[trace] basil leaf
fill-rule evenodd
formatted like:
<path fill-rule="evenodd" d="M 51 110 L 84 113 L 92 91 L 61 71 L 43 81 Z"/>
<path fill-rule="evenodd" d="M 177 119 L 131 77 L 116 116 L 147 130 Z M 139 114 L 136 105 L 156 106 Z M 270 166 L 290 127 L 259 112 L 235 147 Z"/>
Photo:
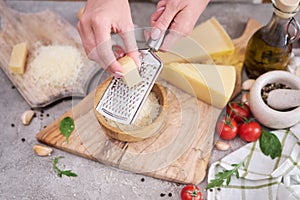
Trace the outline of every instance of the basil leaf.
<path fill-rule="evenodd" d="M 68 142 L 69 137 L 75 128 L 74 122 L 72 118 L 70 117 L 65 117 L 60 123 L 60 131 L 66 138 L 67 144 Z"/>
<path fill-rule="evenodd" d="M 266 156 L 270 156 L 273 159 L 277 157 L 281 156 L 282 148 L 281 144 L 279 140 L 276 135 L 265 130 L 262 130 L 262 134 L 259 139 L 259 145 L 261 150 Z"/>

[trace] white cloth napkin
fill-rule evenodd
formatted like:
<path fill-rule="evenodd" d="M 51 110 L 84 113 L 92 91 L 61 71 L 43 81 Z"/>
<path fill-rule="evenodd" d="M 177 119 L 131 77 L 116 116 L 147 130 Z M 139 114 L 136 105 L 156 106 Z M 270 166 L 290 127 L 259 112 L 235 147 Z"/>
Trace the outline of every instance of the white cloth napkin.
<path fill-rule="evenodd" d="M 224 186 L 208 190 L 208 200 L 230 200 L 234 199 L 253 200 L 300 200 L 300 124 L 298 124 L 287 130 L 282 130 L 270 131 L 277 136 L 281 143 L 283 148 L 281 157 L 272 159 L 261 152 L 259 145 L 259 141 L 250 143 L 244 146 L 232 153 L 228 155 L 219 161 L 212 164 L 209 170 L 208 177 L 208 182 L 215 178 L 215 174 L 226 169 L 230 170 L 233 168 L 230 164 L 238 164 L 245 160 L 245 165 L 240 167 L 239 172 L 240 177 L 239 179 L 233 174 L 229 185 L 226 186 L 224 181 Z"/>

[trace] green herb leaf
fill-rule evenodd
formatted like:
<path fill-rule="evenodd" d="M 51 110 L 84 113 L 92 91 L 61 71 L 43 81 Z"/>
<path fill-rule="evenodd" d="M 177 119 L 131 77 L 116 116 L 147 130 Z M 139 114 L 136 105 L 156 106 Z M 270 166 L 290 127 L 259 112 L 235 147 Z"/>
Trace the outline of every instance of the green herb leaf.
<path fill-rule="evenodd" d="M 65 175 L 71 177 L 77 177 L 77 174 L 73 172 L 70 170 L 62 170 L 57 167 L 58 160 L 65 157 L 61 156 L 58 156 L 60 157 L 55 157 L 52 163 L 53 167 L 56 171 L 58 176 L 61 177 L 63 176 L 61 175 Z"/>
<path fill-rule="evenodd" d="M 60 123 L 60 132 L 66 137 L 66 141 L 68 144 L 68 141 L 69 137 L 75 128 L 74 122 L 72 118 L 70 117 L 65 117 Z"/>
<path fill-rule="evenodd" d="M 221 186 L 223 184 L 224 180 L 222 179 L 215 179 L 211 180 L 211 181 L 207 186 L 206 188 L 207 190 L 211 188 L 218 187 L 216 186 Z"/>
<path fill-rule="evenodd" d="M 66 170 L 61 172 L 63 173 L 61 174 L 71 177 L 77 177 L 77 174 L 72 172 L 71 170 Z"/>
<path fill-rule="evenodd" d="M 259 144 L 261 151 L 267 156 L 271 155 L 269 156 L 273 159 L 277 157 L 281 156 L 282 151 L 282 147 L 280 142 L 276 135 L 265 130 L 262 130 L 262 133 L 259 139 Z"/>
<path fill-rule="evenodd" d="M 238 179 L 239 177 L 238 169 L 243 165 L 244 165 L 245 160 L 249 157 L 247 156 L 241 163 L 237 164 L 232 164 L 232 165 L 234 168 L 230 170 L 224 170 L 220 172 L 218 172 L 215 176 L 216 178 L 212 180 L 211 181 L 207 186 L 206 189 L 214 188 L 222 185 L 226 179 L 226 185 L 230 185 L 229 184 L 231 180 L 231 177 L 234 173 Z"/>
<path fill-rule="evenodd" d="M 239 177 L 239 172 L 237 171 L 236 170 L 235 174 L 238 179 Z"/>
<path fill-rule="evenodd" d="M 229 184 L 231 180 L 231 176 L 227 177 L 226 181 L 226 185 L 230 185 Z"/>

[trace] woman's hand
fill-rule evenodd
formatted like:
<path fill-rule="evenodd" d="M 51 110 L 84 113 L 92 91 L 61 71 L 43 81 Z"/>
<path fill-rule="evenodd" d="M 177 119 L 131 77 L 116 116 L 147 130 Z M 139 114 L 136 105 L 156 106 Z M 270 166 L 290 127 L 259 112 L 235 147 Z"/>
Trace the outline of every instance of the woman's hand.
<path fill-rule="evenodd" d="M 155 40 L 159 38 L 163 34 L 161 33 L 168 29 L 170 31 L 164 40 L 162 47 L 161 45 L 161 50 L 168 50 L 176 40 L 182 36 L 185 36 L 191 33 L 198 19 L 201 14 L 205 9 L 209 1 L 210 0 L 160 0 L 157 5 L 157 9 L 155 13 L 151 17 L 151 25 L 152 27 L 151 38 Z"/>
<path fill-rule="evenodd" d="M 123 71 L 121 65 L 117 62 L 112 50 L 111 33 L 112 32 L 119 34 L 122 39 L 128 56 L 132 57 L 139 67 L 139 61 L 138 57 L 139 55 L 134 34 L 134 27 L 131 16 L 128 0 L 88 0 L 82 15 L 81 16 L 78 23 L 78 30 L 85 50 L 89 58 L 97 62 L 98 64 L 109 72 L 118 77 L 122 76 Z"/>

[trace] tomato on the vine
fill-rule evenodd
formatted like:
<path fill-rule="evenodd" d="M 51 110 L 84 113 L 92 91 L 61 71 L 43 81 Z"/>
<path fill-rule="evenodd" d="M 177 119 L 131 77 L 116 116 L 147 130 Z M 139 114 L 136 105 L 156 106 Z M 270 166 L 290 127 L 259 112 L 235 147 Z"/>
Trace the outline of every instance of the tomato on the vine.
<path fill-rule="evenodd" d="M 238 122 L 242 122 L 246 120 L 250 117 L 251 113 L 250 108 L 246 103 L 242 102 L 229 102 L 226 108 L 226 112 L 230 117 Z"/>
<path fill-rule="evenodd" d="M 260 137 L 262 130 L 261 126 L 256 122 L 254 121 L 247 122 L 247 121 L 243 123 L 242 123 L 239 128 L 239 136 L 244 140 L 248 142 L 252 142 L 256 141 Z"/>
<path fill-rule="evenodd" d="M 199 189 L 196 185 L 186 185 L 186 186 L 182 188 L 181 193 L 181 199 L 184 200 L 202 200 L 202 194 Z"/>
<path fill-rule="evenodd" d="M 220 137 L 225 140 L 230 140 L 236 137 L 238 133 L 238 125 L 236 121 L 227 116 L 226 116 L 217 122 L 217 131 Z"/>

